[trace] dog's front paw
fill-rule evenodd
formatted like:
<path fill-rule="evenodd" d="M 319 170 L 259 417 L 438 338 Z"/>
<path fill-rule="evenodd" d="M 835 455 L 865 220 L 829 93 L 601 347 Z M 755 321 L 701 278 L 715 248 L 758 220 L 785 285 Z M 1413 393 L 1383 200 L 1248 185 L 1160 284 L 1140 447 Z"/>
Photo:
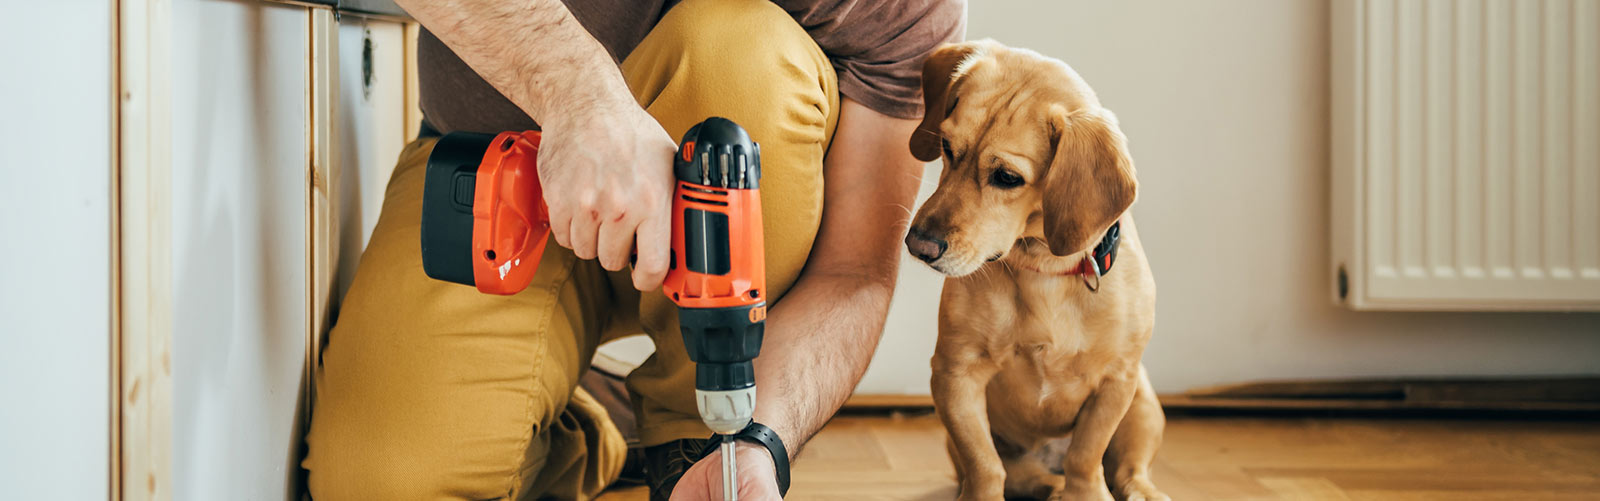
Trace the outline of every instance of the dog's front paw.
<path fill-rule="evenodd" d="M 1120 498 L 1124 501 L 1171 501 L 1171 498 L 1157 489 L 1153 484 L 1146 479 L 1137 479 L 1128 481 L 1119 490 Z"/>
<path fill-rule="evenodd" d="M 1063 488 L 1057 490 L 1049 497 L 1047 501 L 1115 501 L 1104 482 L 1074 482 L 1069 480 Z"/>

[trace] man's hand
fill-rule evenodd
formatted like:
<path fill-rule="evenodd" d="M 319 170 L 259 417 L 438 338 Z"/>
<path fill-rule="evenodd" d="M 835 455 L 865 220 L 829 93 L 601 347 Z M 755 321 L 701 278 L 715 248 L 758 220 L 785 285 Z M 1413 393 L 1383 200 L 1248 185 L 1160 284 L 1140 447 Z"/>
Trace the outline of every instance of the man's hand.
<path fill-rule="evenodd" d="M 588 34 L 559 0 L 511 0 L 488 2 L 465 0 L 400 0 L 396 1 L 425 26 L 483 78 L 540 124 L 543 131 L 538 170 L 555 240 L 585 260 L 597 258 L 606 270 L 622 270 L 636 246 L 639 256 L 633 272 L 634 286 L 643 291 L 660 287 L 669 264 L 671 163 L 676 147 L 673 139 L 636 103 L 614 61 L 601 44 Z"/>
<path fill-rule="evenodd" d="M 558 244 L 571 248 L 579 259 L 597 259 L 607 271 L 622 270 L 637 245 L 638 259 L 632 275 L 636 289 L 649 290 L 661 286 L 668 262 L 671 217 L 672 161 L 677 145 L 655 120 L 631 101 L 621 105 L 554 115 L 545 123 L 538 170 L 550 216 L 551 232 Z"/>
<path fill-rule="evenodd" d="M 735 455 L 738 461 L 738 499 L 742 501 L 782 501 L 776 480 L 775 464 L 768 450 L 759 445 L 743 441 L 735 444 Z M 693 464 L 680 479 L 670 497 L 671 501 L 723 501 L 722 455 L 720 449 Z"/>

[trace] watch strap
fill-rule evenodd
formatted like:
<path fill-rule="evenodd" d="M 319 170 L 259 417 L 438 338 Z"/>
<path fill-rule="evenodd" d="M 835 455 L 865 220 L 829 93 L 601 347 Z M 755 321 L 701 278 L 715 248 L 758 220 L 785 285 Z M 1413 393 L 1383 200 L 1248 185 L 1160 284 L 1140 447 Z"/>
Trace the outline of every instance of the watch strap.
<path fill-rule="evenodd" d="M 774 463 L 776 482 L 781 496 L 786 496 L 790 483 L 790 464 L 785 446 L 776 432 L 769 427 L 753 421 L 739 432 L 732 435 L 714 434 L 701 452 L 700 456 L 702 460 L 718 449 L 723 442 L 730 440 L 741 440 L 758 444 L 764 446 L 771 455 Z"/>

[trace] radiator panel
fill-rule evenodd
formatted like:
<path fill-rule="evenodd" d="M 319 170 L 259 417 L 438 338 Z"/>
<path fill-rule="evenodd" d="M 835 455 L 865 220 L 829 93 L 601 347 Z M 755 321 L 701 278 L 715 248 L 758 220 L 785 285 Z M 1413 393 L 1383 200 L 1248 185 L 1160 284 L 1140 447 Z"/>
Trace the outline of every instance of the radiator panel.
<path fill-rule="evenodd" d="M 1334 3 L 1334 202 L 1334 266 L 1347 284 L 1339 299 L 1357 309 L 1477 309 L 1500 310 L 1600 309 L 1600 86 L 1600 3 L 1588 0 L 1363 0 Z"/>

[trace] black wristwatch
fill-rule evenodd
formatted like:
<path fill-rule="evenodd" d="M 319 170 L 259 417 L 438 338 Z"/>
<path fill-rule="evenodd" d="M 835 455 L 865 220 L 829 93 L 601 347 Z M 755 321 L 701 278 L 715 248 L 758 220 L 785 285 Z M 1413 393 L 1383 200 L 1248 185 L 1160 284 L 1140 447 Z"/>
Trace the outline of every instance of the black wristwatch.
<path fill-rule="evenodd" d="M 785 497 L 790 485 L 790 465 L 785 447 L 777 433 L 767 426 L 753 421 L 739 432 L 732 435 L 713 434 L 702 451 L 699 459 L 703 459 L 718 449 L 723 442 L 731 440 L 742 440 L 763 445 L 770 453 L 774 461 L 777 485 L 781 496 Z"/>

